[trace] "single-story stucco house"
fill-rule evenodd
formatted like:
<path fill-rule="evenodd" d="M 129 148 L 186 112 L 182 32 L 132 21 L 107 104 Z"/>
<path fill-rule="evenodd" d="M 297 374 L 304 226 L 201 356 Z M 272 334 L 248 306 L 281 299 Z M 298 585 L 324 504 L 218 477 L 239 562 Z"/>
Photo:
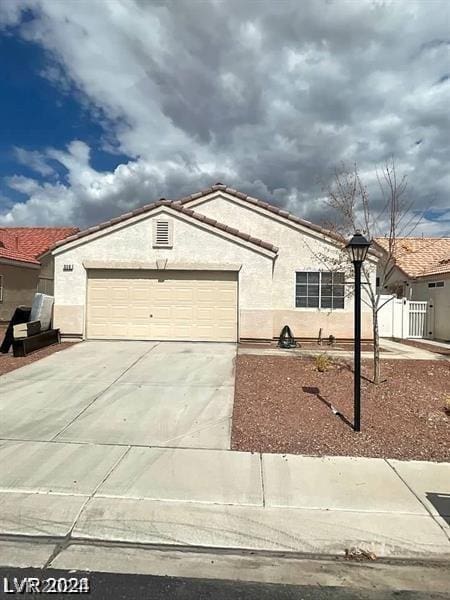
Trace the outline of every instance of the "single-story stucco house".
<path fill-rule="evenodd" d="M 337 257 L 343 248 L 342 239 L 313 224 L 276 207 L 221 184 L 217 184 L 207 189 L 176 201 L 163 199 L 71 236 L 53 246 L 49 253 L 54 258 L 55 278 L 54 326 L 60 328 L 63 335 L 86 339 L 196 340 L 233 342 L 246 339 L 271 340 L 278 337 L 283 326 L 288 324 L 297 338 L 317 338 L 321 329 L 323 337 L 353 338 L 353 302 L 351 281 L 345 281 L 344 272 L 335 272 L 325 267 L 323 256 Z M 364 305 L 362 323 L 363 338 L 371 338 L 371 312 Z M 375 265 L 374 256 L 368 259 Z"/>
<path fill-rule="evenodd" d="M 53 257 L 48 252 L 41 260 L 37 258 L 56 242 L 76 233 L 80 230 L 74 227 L 2 227 L 0 231 L 0 322 L 6 322 L 10 320 L 15 309 L 19 305 L 31 306 L 34 294 L 38 292 L 53 294 Z"/>
<path fill-rule="evenodd" d="M 404 237 L 395 239 L 395 246 L 393 252 L 395 265 L 384 286 L 383 293 L 391 293 L 412 301 L 428 302 L 425 337 L 441 340 L 450 340 L 450 237 Z M 389 243 L 387 238 L 375 238 L 375 247 L 380 251 L 388 252 Z"/>

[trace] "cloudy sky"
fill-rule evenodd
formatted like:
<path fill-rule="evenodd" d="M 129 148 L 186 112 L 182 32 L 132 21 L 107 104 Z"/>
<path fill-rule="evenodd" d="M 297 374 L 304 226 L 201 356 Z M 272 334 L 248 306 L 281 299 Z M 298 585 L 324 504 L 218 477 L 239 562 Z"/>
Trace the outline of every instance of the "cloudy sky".
<path fill-rule="evenodd" d="M 450 3 L 446 0 L 309 1 L 193 0 L 1 0 L 0 5 L 0 61 L 1 65 L 0 124 L 0 225 L 90 225 L 161 197 L 176 198 L 220 181 L 318 222 L 326 218 L 322 188 L 342 162 L 356 162 L 377 203 L 377 191 L 373 186 L 375 170 L 393 154 L 399 173 L 408 175 L 408 195 L 425 217 L 416 233 L 450 235 L 450 122 Z"/>

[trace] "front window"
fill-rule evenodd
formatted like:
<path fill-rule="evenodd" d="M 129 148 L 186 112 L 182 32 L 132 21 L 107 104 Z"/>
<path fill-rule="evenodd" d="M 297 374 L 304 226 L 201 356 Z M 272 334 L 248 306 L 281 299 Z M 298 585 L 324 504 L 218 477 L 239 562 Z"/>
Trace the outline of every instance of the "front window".
<path fill-rule="evenodd" d="M 296 272 L 296 308 L 303 308 L 344 309 L 344 293 L 345 289 L 343 272 Z"/>

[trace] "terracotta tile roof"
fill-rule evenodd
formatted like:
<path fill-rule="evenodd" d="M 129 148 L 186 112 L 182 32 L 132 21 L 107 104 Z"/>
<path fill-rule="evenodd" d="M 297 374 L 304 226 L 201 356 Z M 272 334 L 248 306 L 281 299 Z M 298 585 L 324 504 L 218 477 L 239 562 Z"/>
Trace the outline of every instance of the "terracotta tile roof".
<path fill-rule="evenodd" d="M 278 253 L 278 248 L 272 244 L 251 236 L 250 235 L 205 216 L 181 205 L 180 201 L 172 201 L 164 199 L 160 200 L 144 206 L 102 223 L 79 232 L 53 244 L 49 249 L 51 250 L 67 243 L 81 238 L 116 224 L 127 220 L 132 217 L 151 211 L 161 206 L 166 206 L 173 210 L 228 233 L 274 253 Z"/>
<path fill-rule="evenodd" d="M 79 228 L 69 227 L 5 227 L 0 229 L 0 258 L 39 265 L 38 257 L 57 241 L 78 232 Z"/>
<path fill-rule="evenodd" d="M 4 259 L 13 261 L 22 262 L 38 265 L 40 265 L 39 261 L 35 259 L 29 255 L 18 251 L 13 249 L 3 247 L 0 241 L 0 259 Z"/>
<path fill-rule="evenodd" d="M 411 237 L 405 238 L 398 238 L 395 245 L 394 256 L 397 266 L 405 272 L 408 276 L 413 278 L 445 273 L 450 273 L 450 238 L 446 237 L 435 238 Z M 387 238 L 376 238 L 375 241 L 380 247 L 387 251 L 389 247 L 389 243 Z"/>

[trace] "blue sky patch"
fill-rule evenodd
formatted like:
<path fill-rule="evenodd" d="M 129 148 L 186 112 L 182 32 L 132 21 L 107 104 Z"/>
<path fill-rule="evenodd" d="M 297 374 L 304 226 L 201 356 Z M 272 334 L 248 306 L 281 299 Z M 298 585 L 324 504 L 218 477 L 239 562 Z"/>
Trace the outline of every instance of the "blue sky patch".
<path fill-rule="evenodd" d="M 0 86 L 0 196 L 7 194 L 13 200 L 20 200 L 22 195 L 8 188 L 4 179 L 16 174 L 41 180 L 43 176 L 18 161 L 14 149 L 18 147 L 32 151 L 36 150 L 41 151 L 49 147 L 64 149 L 73 139 L 80 139 L 91 147 L 91 164 L 97 171 L 111 171 L 119 164 L 126 162 L 130 158 L 120 153 L 111 153 L 103 151 L 104 130 L 92 117 L 88 109 L 77 101 L 77 94 L 64 92 L 40 74 L 51 64 L 45 51 L 38 45 L 24 41 L 10 33 L 0 35 L 0 67 L 2 75 Z M 65 168 L 53 161 L 52 165 L 64 182 Z"/>

